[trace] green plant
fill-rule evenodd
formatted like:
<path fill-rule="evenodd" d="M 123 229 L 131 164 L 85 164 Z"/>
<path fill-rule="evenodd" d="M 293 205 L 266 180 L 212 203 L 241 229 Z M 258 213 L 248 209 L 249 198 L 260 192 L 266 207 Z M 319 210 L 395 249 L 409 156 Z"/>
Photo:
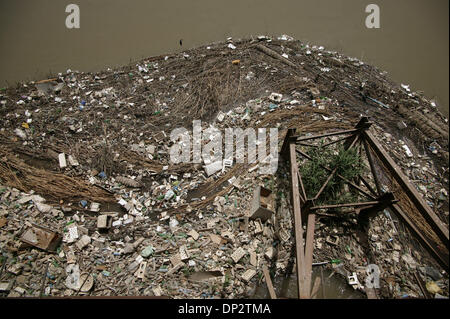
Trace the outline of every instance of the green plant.
<path fill-rule="evenodd" d="M 192 272 L 189 268 L 190 267 L 183 267 L 182 271 L 186 277 L 189 277 Z"/>
<path fill-rule="evenodd" d="M 223 288 L 225 288 L 230 285 L 231 281 L 231 279 L 228 273 L 225 274 L 225 279 L 223 284 Z"/>
<path fill-rule="evenodd" d="M 322 147 L 323 143 L 322 141 L 319 147 L 310 148 L 307 152 L 311 159 L 300 165 L 299 169 L 307 196 L 311 199 L 317 194 L 331 173 L 322 167 L 326 167 L 332 170 L 336 168 L 336 172 L 327 185 L 315 203 L 318 204 L 337 204 L 353 202 L 357 200 L 357 194 L 353 192 L 344 192 L 344 188 L 345 182 L 337 176 L 339 175 L 348 180 L 352 180 L 364 171 L 364 166 L 355 148 L 347 150 L 342 146 L 336 149 L 328 147 Z"/>

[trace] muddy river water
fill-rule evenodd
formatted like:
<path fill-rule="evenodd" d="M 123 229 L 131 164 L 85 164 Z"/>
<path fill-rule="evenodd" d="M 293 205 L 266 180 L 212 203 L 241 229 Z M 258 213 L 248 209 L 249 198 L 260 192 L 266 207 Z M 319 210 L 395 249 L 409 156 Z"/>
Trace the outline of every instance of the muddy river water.
<path fill-rule="evenodd" d="M 329 269 L 319 269 L 325 266 L 320 266 L 318 267 L 313 267 L 313 270 L 311 278 L 313 283 L 319 278 L 319 282 L 317 292 L 311 297 L 314 299 L 364 299 L 367 297 L 361 292 L 354 289 L 349 285 L 344 277 L 336 274 L 336 272 Z M 283 298 L 294 299 L 298 298 L 297 278 L 295 273 L 285 277 L 279 276 L 273 279 L 273 285 L 277 298 Z M 259 299 L 269 299 L 270 295 L 266 285 L 264 284 L 258 286 L 252 296 L 252 298 Z"/>
<path fill-rule="evenodd" d="M 441 110 L 448 116 L 449 102 L 448 88 L 449 84 L 449 0 L 426 1 L 422 0 L 281 0 L 273 1 L 243 0 L 134 0 L 130 1 L 118 0 L 0 0 L 0 87 L 13 84 L 18 81 L 43 79 L 51 73 L 62 72 L 69 68 L 84 71 L 97 71 L 110 66 L 118 66 L 140 58 L 174 52 L 225 39 L 230 36 L 236 38 L 262 34 L 273 35 L 287 34 L 299 39 L 359 58 L 389 72 L 392 78 L 401 83 L 410 84 L 412 89 L 423 91 L 427 97 L 436 99 Z M 69 3 L 78 4 L 80 11 L 80 29 L 67 29 L 65 22 L 68 15 L 65 10 Z M 380 10 L 380 28 L 366 28 L 365 21 L 368 15 L 365 11 L 366 6 L 372 3 L 377 4 Z M 180 48 L 180 38 L 183 44 Z"/>

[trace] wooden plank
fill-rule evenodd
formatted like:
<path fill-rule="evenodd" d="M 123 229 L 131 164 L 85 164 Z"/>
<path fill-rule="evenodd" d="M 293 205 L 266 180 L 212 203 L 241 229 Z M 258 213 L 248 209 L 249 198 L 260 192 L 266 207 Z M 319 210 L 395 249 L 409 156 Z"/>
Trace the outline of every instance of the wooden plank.
<path fill-rule="evenodd" d="M 298 168 L 296 159 L 295 144 L 291 142 L 289 146 L 290 154 L 291 178 L 292 194 L 294 217 L 294 225 L 296 245 L 296 265 L 297 269 L 298 291 L 299 298 L 307 298 L 308 292 L 305 293 L 304 276 L 304 245 L 300 203 L 299 191 L 298 174 L 297 176 Z"/>
<path fill-rule="evenodd" d="M 266 265 L 263 266 L 263 271 L 265 278 L 266 283 L 268 288 L 271 299 L 277 299 L 276 295 L 272 282 L 270 275 L 270 274 Z"/>
<path fill-rule="evenodd" d="M 295 129 L 288 129 L 285 135 L 281 150 L 280 154 L 281 152 L 282 157 L 285 161 L 289 161 L 290 159 L 290 147 L 289 149 L 290 142 L 289 142 L 291 137 L 295 134 Z"/>

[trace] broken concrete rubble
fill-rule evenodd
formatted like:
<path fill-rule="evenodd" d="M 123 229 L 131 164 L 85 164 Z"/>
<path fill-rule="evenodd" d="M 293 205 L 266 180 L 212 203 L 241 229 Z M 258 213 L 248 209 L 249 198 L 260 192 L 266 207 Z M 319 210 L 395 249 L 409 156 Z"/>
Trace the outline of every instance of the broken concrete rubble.
<path fill-rule="evenodd" d="M 26 243 L 37 247 L 46 250 L 52 251 L 56 250 L 56 249 L 59 244 L 61 240 L 61 236 L 54 232 L 41 226 L 33 225 L 25 231 L 22 235 L 21 240 Z"/>
<path fill-rule="evenodd" d="M 253 219 L 260 218 L 263 222 L 271 218 L 273 213 L 274 205 L 274 199 L 271 191 L 270 190 L 260 186 L 255 188 L 253 196 L 252 207 L 249 216 Z"/>

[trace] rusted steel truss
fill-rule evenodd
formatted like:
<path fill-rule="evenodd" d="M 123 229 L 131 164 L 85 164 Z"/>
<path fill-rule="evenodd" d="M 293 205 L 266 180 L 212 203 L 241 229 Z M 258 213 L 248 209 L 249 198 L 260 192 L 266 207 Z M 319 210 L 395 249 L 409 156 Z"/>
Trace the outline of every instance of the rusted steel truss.
<path fill-rule="evenodd" d="M 292 198 L 293 203 L 296 247 L 298 290 L 299 299 L 311 298 L 311 277 L 314 242 L 314 234 L 316 214 L 325 215 L 319 210 L 348 207 L 355 208 L 355 212 L 359 212 L 358 219 L 365 220 L 388 208 L 402 220 L 430 253 L 444 268 L 448 271 L 448 230 L 422 198 L 405 176 L 369 131 L 371 124 L 366 117 L 362 117 L 354 129 L 312 136 L 302 137 L 296 135 L 295 129 L 289 129 L 285 137 L 281 152 L 281 156 L 290 163 Z M 326 167 L 321 165 L 329 174 L 323 185 L 313 198 L 308 198 L 297 163 L 297 154 L 308 160 L 313 159 L 301 150 L 296 149 L 296 145 L 318 147 L 304 142 L 338 135 L 346 135 L 338 140 L 321 145 L 325 147 L 343 141 L 345 149 L 356 147 L 359 141 L 359 155 L 364 148 L 376 188 L 374 190 L 363 176 L 358 176 L 357 181 L 350 181 L 339 175 L 336 167 Z M 380 159 L 391 175 L 408 196 L 439 238 L 446 244 L 446 252 L 442 251 L 441 247 L 437 247 L 436 243 L 421 232 L 408 216 L 397 204 L 399 200 L 395 199 L 393 193 L 384 191 L 378 178 L 371 151 Z M 348 203 L 329 205 L 314 205 L 315 201 L 319 199 L 326 187 L 333 177 L 337 177 L 369 200 L 365 202 Z M 306 222 L 306 243 L 303 234 L 303 226 Z M 368 191 L 360 187 L 361 182 Z"/>

